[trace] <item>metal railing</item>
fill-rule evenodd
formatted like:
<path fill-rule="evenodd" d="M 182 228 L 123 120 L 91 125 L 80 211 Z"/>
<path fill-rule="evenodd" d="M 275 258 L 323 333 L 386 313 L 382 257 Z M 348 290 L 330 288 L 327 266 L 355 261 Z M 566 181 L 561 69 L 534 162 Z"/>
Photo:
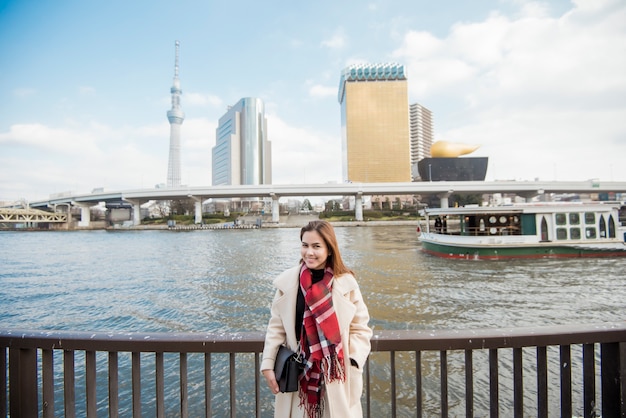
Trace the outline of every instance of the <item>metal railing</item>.
<path fill-rule="evenodd" d="M 363 405 L 366 416 L 527 416 L 625 417 L 626 322 L 592 325 L 497 329 L 459 330 L 377 331 L 372 340 L 372 353 L 365 368 Z M 273 397 L 258 370 L 265 335 L 259 332 L 212 334 L 195 333 L 125 333 L 0 330 L 0 417 L 142 416 L 144 412 L 151 416 L 272 416 Z"/>

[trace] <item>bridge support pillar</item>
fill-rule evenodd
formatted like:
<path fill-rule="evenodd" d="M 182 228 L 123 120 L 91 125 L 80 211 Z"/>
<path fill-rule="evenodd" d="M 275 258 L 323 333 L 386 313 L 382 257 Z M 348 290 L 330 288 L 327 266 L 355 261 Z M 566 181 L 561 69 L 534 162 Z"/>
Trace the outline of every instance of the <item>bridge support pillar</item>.
<path fill-rule="evenodd" d="M 362 193 L 357 193 L 355 197 L 355 217 L 356 221 L 363 221 L 363 208 Z"/>
<path fill-rule="evenodd" d="M 80 220 L 78 223 L 78 227 L 89 227 L 90 225 L 90 206 L 83 204 L 81 204 L 76 202 L 72 202 L 72 204 L 79 207 L 81 212 L 81 215 Z M 69 218 L 69 214 L 68 212 L 68 216 Z"/>
<path fill-rule="evenodd" d="M 448 208 L 449 206 L 449 196 L 453 194 L 453 191 L 451 190 L 449 191 L 441 194 L 437 194 L 437 196 L 440 200 L 440 207 L 443 208 Z"/>
<path fill-rule="evenodd" d="M 272 201 L 272 221 L 273 223 L 277 223 L 280 221 L 280 217 L 279 196 L 275 195 L 274 193 L 270 193 L 270 194 Z"/>
<path fill-rule="evenodd" d="M 61 203 L 59 204 L 54 204 L 52 207 L 49 203 L 47 206 L 53 208 L 54 213 L 58 213 L 57 208 L 58 206 L 62 206 L 63 205 L 67 206 L 67 220 L 65 224 L 65 229 L 70 229 L 72 220 L 71 209 L 71 204 L 69 203 Z"/>
<path fill-rule="evenodd" d="M 133 213 L 133 226 L 137 226 L 141 224 L 141 205 L 139 204 L 134 204 L 132 205 Z"/>
<path fill-rule="evenodd" d="M 201 224 L 202 222 L 202 203 L 201 201 L 198 201 L 194 202 L 195 213 L 195 217 L 194 220 L 195 224 Z"/>
<path fill-rule="evenodd" d="M 140 200 L 123 198 L 125 199 L 124 200 L 132 205 L 132 220 L 133 226 L 137 226 L 141 225 L 141 206 L 142 202 Z"/>
<path fill-rule="evenodd" d="M 188 197 L 194 201 L 194 223 L 197 224 L 201 224 L 202 222 L 202 198 L 197 197 L 192 195 L 188 195 Z"/>

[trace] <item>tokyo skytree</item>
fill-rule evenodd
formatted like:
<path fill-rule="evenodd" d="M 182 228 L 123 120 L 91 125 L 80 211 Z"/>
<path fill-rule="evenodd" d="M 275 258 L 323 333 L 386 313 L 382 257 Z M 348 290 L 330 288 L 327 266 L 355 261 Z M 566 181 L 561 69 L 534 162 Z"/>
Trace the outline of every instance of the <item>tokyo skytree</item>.
<path fill-rule="evenodd" d="M 170 124 L 170 140 L 169 157 L 167 181 L 167 187 L 172 188 L 179 187 L 181 183 L 180 151 L 181 145 L 181 128 L 184 118 L 184 114 L 181 109 L 180 102 L 182 91 L 180 87 L 179 72 L 179 51 L 180 41 L 175 41 L 175 72 L 173 82 L 171 89 L 171 96 L 172 108 L 166 113 Z"/>

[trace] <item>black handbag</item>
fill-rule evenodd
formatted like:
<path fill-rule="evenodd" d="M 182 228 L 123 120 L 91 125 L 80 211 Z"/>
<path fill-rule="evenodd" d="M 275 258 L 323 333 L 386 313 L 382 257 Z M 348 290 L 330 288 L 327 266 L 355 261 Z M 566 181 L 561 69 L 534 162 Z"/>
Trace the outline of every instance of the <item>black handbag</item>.
<path fill-rule="evenodd" d="M 304 364 L 295 352 L 283 345 L 280 345 L 276 358 L 274 368 L 276 379 L 279 385 L 280 392 L 296 392 L 298 389 L 298 383 L 300 374 L 304 367 Z"/>

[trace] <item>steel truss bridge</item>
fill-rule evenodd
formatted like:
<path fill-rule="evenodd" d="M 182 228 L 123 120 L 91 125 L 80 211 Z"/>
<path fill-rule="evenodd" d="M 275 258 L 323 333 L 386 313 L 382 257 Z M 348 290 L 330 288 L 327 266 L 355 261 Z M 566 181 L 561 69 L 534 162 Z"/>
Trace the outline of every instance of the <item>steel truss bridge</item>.
<path fill-rule="evenodd" d="M 30 208 L 25 209 L 7 208 L 0 208 L 0 224 L 16 224 L 23 223 L 27 224 L 36 223 L 63 223 L 67 222 L 67 213 L 51 212 Z"/>
<path fill-rule="evenodd" d="M 76 206 L 81 208 L 81 222 L 78 226 L 89 226 L 89 208 L 100 204 L 129 203 L 133 208 L 133 221 L 137 226 L 140 222 L 140 205 L 150 201 L 190 199 L 195 201 L 195 223 L 201 223 L 202 216 L 201 209 L 203 201 L 211 199 L 250 198 L 272 198 L 272 222 L 279 222 L 278 202 L 281 197 L 340 196 L 351 196 L 355 198 L 355 220 L 363 220 L 362 196 L 437 195 L 443 208 L 448 206 L 448 198 L 454 194 L 515 194 L 528 200 L 538 195 L 561 194 L 575 194 L 626 193 L 626 182 L 604 182 L 597 180 L 583 181 L 446 181 L 424 182 L 381 183 L 302 184 L 298 185 L 256 185 L 188 187 L 153 189 L 145 189 L 56 196 L 52 196 L 46 200 L 30 202 L 29 207 L 55 210 L 58 205 Z"/>

